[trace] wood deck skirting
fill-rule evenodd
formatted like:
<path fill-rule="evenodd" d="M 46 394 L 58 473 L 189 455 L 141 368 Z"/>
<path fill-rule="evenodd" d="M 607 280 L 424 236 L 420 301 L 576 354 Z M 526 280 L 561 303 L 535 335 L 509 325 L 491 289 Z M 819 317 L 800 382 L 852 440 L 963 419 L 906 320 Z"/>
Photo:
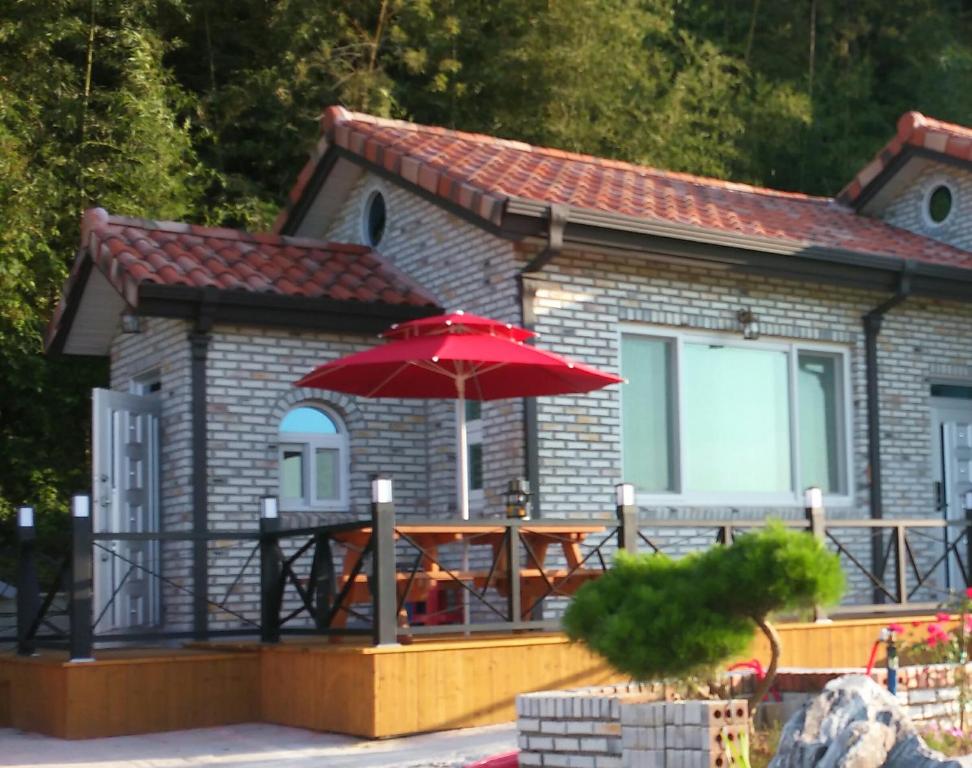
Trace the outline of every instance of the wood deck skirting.
<path fill-rule="evenodd" d="M 36 657 L 0 656 L 0 725 L 71 739 L 143 733 L 259 721 L 378 738 L 429 731 L 506 722 L 513 719 L 516 693 L 570 688 L 624 681 L 625 677 L 561 634 L 423 640 L 410 645 L 371 647 L 305 641 L 268 646 L 248 642 L 200 644 L 191 649 L 102 651 L 95 662 L 69 663 L 63 654 L 49 653 Z M 862 667 L 881 628 L 891 622 L 929 621 L 934 617 L 889 617 L 780 625 L 784 666 L 815 668 Z M 757 637 L 749 657 L 769 660 L 762 639 Z"/>

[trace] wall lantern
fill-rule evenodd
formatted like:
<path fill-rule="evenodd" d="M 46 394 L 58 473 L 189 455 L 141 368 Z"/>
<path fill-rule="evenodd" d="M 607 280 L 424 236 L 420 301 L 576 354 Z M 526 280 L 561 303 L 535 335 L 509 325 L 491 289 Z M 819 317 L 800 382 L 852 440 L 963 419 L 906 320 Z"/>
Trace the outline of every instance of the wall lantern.
<path fill-rule="evenodd" d="M 759 325 L 757 317 L 750 308 L 742 309 L 737 312 L 737 318 L 744 339 L 751 340 L 759 339 Z"/>
<path fill-rule="evenodd" d="M 517 478 L 509 481 L 505 497 L 506 513 L 507 518 L 516 519 L 529 519 L 528 505 L 530 497 L 528 482 L 522 478 Z"/>
<path fill-rule="evenodd" d="M 139 316 L 130 310 L 125 310 L 120 317 L 121 331 L 125 334 L 137 334 L 141 332 Z"/>

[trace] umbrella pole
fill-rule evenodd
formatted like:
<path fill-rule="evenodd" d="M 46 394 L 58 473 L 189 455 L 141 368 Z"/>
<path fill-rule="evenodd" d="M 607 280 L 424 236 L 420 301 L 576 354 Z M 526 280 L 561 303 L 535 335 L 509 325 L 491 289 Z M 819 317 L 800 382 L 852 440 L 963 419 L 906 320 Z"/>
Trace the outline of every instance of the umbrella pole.
<path fill-rule="evenodd" d="M 458 469 L 457 476 L 458 506 L 461 519 L 469 520 L 468 475 L 468 454 L 465 400 L 464 394 L 465 384 L 465 378 L 459 377 L 456 382 L 458 396 L 456 401 L 457 417 Z M 463 590 L 462 598 L 463 602 L 463 624 L 469 626 L 471 614 L 468 591 Z M 462 570 L 464 574 L 469 571 L 469 548 L 468 541 L 463 539 Z M 470 634 L 467 627 L 465 634 Z"/>
<path fill-rule="evenodd" d="M 469 477 L 466 414 L 464 392 L 464 379 L 457 379 L 458 397 L 456 401 L 457 417 L 457 445 L 458 461 L 457 484 L 457 505 L 461 520 L 469 520 L 469 495 L 468 491 Z"/>

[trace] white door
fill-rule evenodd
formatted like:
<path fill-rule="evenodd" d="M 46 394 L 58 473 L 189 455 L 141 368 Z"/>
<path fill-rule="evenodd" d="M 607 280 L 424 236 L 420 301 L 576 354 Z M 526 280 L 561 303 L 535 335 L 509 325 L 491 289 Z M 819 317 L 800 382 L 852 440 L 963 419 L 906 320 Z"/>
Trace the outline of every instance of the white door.
<path fill-rule="evenodd" d="M 96 388 L 93 392 L 93 527 L 95 532 L 128 533 L 146 533 L 159 531 L 159 398 L 155 395 L 142 396 Z M 159 573 L 159 543 L 155 541 L 125 541 L 97 541 L 94 552 L 93 610 L 96 634 L 156 626 L 159 621 L 159 580 L 150 574 Z"/>
<path fill-rule="evenodd" d="M 932 413 L 933 439 L 933 478 L 935 485 L 935 499 L 939 510 L 945 520 L 964 524 L 966 520 L 965 503 L 966 492 L 972 491 L 972 401 L 956 399 L 948 400 L 935 398 L 933 402 Z M 949 567 L 940 575 L 946 589 L 960 590 L 966 587 L 954 555 L 950 553 L 948 559 Z M 959 526 L 950 526 L 943 537 L 945 546 L 959 540 L 964 530 Z M 964 563 L 968 549 L 965 537 L 956 546 Z"/>

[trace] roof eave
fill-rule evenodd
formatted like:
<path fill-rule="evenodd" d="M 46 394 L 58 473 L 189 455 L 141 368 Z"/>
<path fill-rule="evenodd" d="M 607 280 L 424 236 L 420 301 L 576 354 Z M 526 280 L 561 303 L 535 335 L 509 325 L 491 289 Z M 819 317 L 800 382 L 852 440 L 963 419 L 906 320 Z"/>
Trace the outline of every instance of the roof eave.
<path fill-rule="evenodd" d="M 216 294 L 213 319 L 214 323 L 262 327 L 271 326 L 310 330 L 346 332 L 367 334 L 384 330 L 393 323 L 442 313 L 442 308 L 434 305 L 391 304 L 382 302 L 368 303 L 364 302 L 255 293 L 244 291 L 221 291 Z M 201 288 L 144 283 L 139 286 L 137 314 L 145 316 L 194 319 L 207 291 Z"/>
<path fill-rule="evenodd" d="M 840 249 L 746 236 L 685 225 L 639 219 L 609 213 L 570 209 L 564 233 L 565 245 L 601 247 L 656 254 L 704 264 L 728 266 L 739 271 L 837 284 L 871 290 L 893 290 L 907 259 L 876 253 L 862 253 Z M 915 261 L 914 293 L 932 297 L 972 302 L 972 269 Z M 548 205 L 529 200 L 511 200 L 507 208 L 508 215 L 539 218 L 547 215 Z"/>

